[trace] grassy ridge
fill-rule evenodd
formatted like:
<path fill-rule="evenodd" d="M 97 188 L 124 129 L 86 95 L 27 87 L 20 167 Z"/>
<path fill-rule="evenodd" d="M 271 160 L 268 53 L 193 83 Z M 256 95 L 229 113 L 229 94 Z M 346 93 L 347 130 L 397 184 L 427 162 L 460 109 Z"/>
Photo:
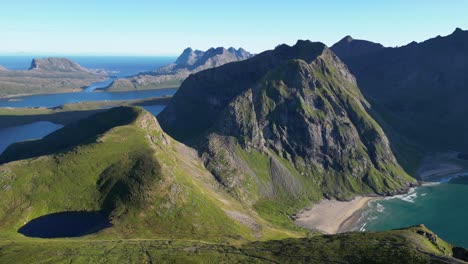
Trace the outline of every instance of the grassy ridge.
<path fill-rule="evenodd" d="M 300 201 L 283 193 L 277 185 L 278 197 L 286 197 L 286 205 L 277 200 L 270 200 L 264 207 L 273 206 L 262 211 L 259 204 L 252 206 L 259 211 L 255 213 L 251 207 L 235 199 L 219 186 L 213 177 L 205 168 L 197 153 L 167 136 L 160 128 L 154 117 L 140 108 L 121 107 L 109 110 L 84 120 L 80 129 L 86 128 L 97 133 L 94 137 L 79 142 L 52 154 L 0 165 L 0 185 L 2 189 L 0 204 L 0 262 L 13 263 L 94 263 L 98 262 L 123 263 L 207 263 L 211 262 L 240 263 L 282 263 L 315 262 L 361 263 L 372 261 L 376 263 L 392 263 L 396 261 L 424 263 L 442 263 L 446 260 L 452 261 L 452 247 L 422 226 L 403 230 L 375 233 L 353 233 L 329 236 L 323 236 L 310 233 L 311 237 L 305 239 L 306 232 L 288 223 L 286 211 L 292 208 L 289 202 Z M 114 225 L 97 233 L 74 239 L 44 239 L 26 238 L 16 232 L 25 223 L 39 216 L 65 211 L 105 211 Z M 292 166 L 272 154 L 268 156 L 257 151 L 245 152 L 239 147 L 236 151 L 260 177 L 259 182 L 267 183 L 269 175 L 261 173 L 277 160 L 285 166 Z M 102 122 L 116 125 L 101 132 L 89 126 L 96 123 L 96 117 Z M 68 131 L 75 126 L 69 125 L 61 130 Z M 272 211 L 283 215 L 270 215 Z"/>
<path fill-rule="evenodd" d="M 98 240 L 64 239 L 44 241 L 32 239 L 15 241 L 0 240 L 0 262 L 33 263 L 98 263 L 102 262 L 115 263 L 462 263 L 462 261 L 452 258 L 452 247 L 439 238 L 434 244 L 426 236 L 434 235 L 424 227 L 420 226 L 402 230 L 374 233 L 352 233 L 329 236 L 317 236 L 309 238 L 277 240 L 262 242 L 247 243 L 237 246 L 204 242 L 200 241 L 174 240 L 141 239 L 127 240 Z"/>
<path fill-rule="evenodd" d="M 0 204 L 0 228 L 3 237 L 21 237 L 16 232 L 23 224 L 35 218 L 48 214 L 67 211 L 104 211 L 110 217 L 113 227 L 91 236 L 106 238 L 170 238 L 202 239 L 216 241 L 263 239 L 297 236 L 293 232 L 277 229 L 217 188 L 216 183 L 210 174 L 205 170 L 201 161 L 191 150 L 173 140 L 164 134 L 152 115 L 139 108 L 120 107 L 112 109 L 67 126 L 46 138 L 28 143 L 23 143 L 24 148 L 16 148 L 19 156 L 29 155 L 31 149 L 38 151 L 34 158 L 7 163 L 0 166 L 0 185 L 4 190 Z"/>
<path fill-rule="evenodd" d="M 93 102 L 83 102 L 71 104 L 66 104 L 62 106 L 53 108 L 0 108 L 0 128 L 18 126 L 40 121 L 47 121 L 59 124 L 66 125 L 100 112 L 104 111 L 111 107 L 124 106 L 139 106 L 162 105 L 167 105 L 171 98 L 172 97 L 169 96 L 165 97 L 157 97 L 153 98 L 123 101 Z"/>

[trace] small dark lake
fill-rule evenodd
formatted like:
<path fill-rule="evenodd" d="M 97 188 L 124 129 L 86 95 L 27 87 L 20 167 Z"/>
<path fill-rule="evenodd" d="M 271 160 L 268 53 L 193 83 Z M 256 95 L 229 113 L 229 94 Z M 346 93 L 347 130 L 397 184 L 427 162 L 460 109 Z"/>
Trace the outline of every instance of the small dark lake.
<path fill-rule="evenodd" d="M 69 212 L 61 212 L 42 216 L 32 220 L 18 230 L 18 232 L 28 237 L 49 238 L 78 237 L 97 232 L 108 227 L 112 226 L 107 217 L 100 212 L 94 211 L 90 212 L 84 211 L 71 211 Z"/>

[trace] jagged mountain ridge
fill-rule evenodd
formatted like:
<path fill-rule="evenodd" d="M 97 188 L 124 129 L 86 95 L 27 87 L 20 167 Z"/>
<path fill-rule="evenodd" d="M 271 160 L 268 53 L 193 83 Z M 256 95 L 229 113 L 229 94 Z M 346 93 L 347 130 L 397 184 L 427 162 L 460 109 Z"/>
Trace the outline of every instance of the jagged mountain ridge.
<path fill-rule="evenodd" d="M 369 42 L 371 41 L 353 39 L 352 37 L 348 35 L 335 44 L 330 48 L 335 54 L 341 58 L 347 58 L 351 57 L 360 56 L 378 51 L 385 47 L 379 43 Z"/>
<path fill-rule="evenodd" d="M 211 48 L 206 51 L 194 50 L 191 48 L 186 48 L 174 63 L 162 67 L 154 71 L 141 73 L 135 76 L 115 80 L 107 89 L 110 90 L 123 90 L 146 89 L 164 88 L 173 87 L 178 87 L 183 80 L 191 74 L 207 69 L 223 65 L 227 63 L 247 59 L 253 55 L 241 48 L 237 49 L 233 48 L 226 49 L 222 47 Z"/>
<path fill-rule="evenodd" d="M 383 48 L 371 53 L 354 56 L 343 56 L 342 58 L 356 77 L 359 85 L 366 97 L 376 106 L 378 111 L 394 129 L 420 146 L 428 152 L 454 150 L 463 152 L 468 150 L 468 142 L 465 137 L 468 130 L 467 122 L 462 122 L 468 113 L 468 108 L 466 102 L 468 98 L 467 79 L 468 64 L 467 60 L 468 54 L 468 32 L 458 28 L 451 34 L 444 37 L 438 36 L 420 43 L 413 42 L 405 46 L 393 48 Z M 333 45 L 332 50 L 336 49 L 339 45 Z"/>
<path fill-rule="evenodd" d="M 264 215 L 280 213 L 270 208 L 281 205 L 282 210 L 290 213 L 322 197 L 348 199 L 358 194 L 385 194 L 397 192 L 414 181 L 399 166 L 389 146 L 388 140 L 379 126 L 366 112 L 367 103 L 359 92 L 354 79 L 345 66 L 324 44 L 300 41 L 294 46 L 281 45 L 271 51 L 267 51 L 247 60 L 228 64 L 192 75 L 184 82 L 167 107 L 157 118 L 166 132 L 178 140 L 196 148 L 204 159 L 207 167 L 233 196 L 249 204 L 253 204 Z"/>

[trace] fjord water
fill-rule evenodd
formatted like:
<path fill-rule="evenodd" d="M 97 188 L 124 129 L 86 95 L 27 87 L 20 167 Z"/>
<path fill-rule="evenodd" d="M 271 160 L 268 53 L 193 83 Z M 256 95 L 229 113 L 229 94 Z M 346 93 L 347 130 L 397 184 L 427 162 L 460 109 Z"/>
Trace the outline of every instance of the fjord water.
<path fill-rule="evenodd" d="M 468 177 L 459 177 L 446 182 L 428 184 L 412 190 L 407 194 L 388 198 L 371 202 L 369 207 L 362 215 L 359 225 L 360 231 L 376 231 L 387 230 L 421 224 L 425 225 L 436 233 L 443 239 L 455 245 L 468 247 L 468 199 Z"/>
<path fill-rule="evenodd" d="M 177 89 L 171 88 L 166 89 L 134 91 L 122 92 L 82 92 L 72 93 L 50 94 L 35 95 L 11 98 L 0 99 L 0 107 L 12 107 L 16 108 L 27 107 L 54 107 L 72 103 L 95 101 L 107 101 L 130 100 L 164 96 L 173 95 Z"/>
<path fill-rule="evenodd" d="M 60 128 L 64 126 L 56 124 L 49 122 L 41 121 L 39 122 L 35 122 L 30 124 L 19 126 L 0 129 L 0 154 L 11 144 L 22 141 L 33 139 L 39 139 Z"/>

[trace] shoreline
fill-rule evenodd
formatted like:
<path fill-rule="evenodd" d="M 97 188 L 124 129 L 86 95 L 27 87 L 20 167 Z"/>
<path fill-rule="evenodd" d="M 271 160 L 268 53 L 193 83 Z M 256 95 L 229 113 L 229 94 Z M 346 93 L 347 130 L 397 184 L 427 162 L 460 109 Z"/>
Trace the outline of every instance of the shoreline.
<path fill-rule="evenodd" d="M 369 208 L 369 203 L 398 195 L 408 194 L 411 189 L 409 187 L 406 191 L 394 195 L 386 196 L 378 196 L 368 197 L 358 196 L 350 201 L 324 200 L 316 204 L 311 208 L 301 210 L 295 217 L 294 223 L 299 226 L 326 234 L 335 234 L 347 232 L 359 231 L 359 223 L 364 212 Z M 451 180 L 461 177 L 468 177 L 468 171 L 463 170 L 456 173 L 449 173 L 441 174 L 435 179 L 433 178 L 429 181 L 419 181 L 419 185 L 412 187 L 417 188 L 423 186 L 441 183 L 445 183 Z"/>
<path fill-rule="evenodd" d="M 342 228 L 345 223 L 352 225 L 355 221 L 350 221 L 355 217 L 361 215 L 362 211 L 366 209 L 370 201 L 379 199 L 379 197 L 369 197 L 357 196 L 352 201 L 323 200 L 319 203 L 315 204 L 311 209 L 304 209 L 295 216 L 294 224 L 309 229 L 318 231 L 327 234 L 334 234 L 347 231 Z"/>

